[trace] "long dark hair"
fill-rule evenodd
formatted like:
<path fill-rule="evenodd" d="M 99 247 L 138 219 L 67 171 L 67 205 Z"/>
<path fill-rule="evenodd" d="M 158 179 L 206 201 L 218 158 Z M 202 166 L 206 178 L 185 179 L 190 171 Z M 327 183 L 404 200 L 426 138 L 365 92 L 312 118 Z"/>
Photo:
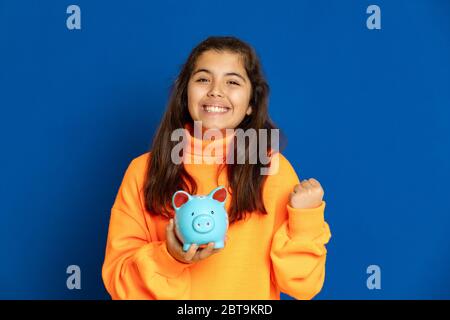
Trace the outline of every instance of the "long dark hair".
<path fill-rule="evenodd" d="M 144 190 L 146 209 L 153 215 L 162 215 L 166 217 L 171 217 L 173 213 L 171 206 L 172 195 L 178 190 L 182 189 L 192 194 L 196 194 L 197 186 L 194 180 L 187 172 L 182 164 L 174 164 L 171 160 L 171 150 L 179 141 L 171 141 L 171 134 L 176 129 L 185 128 L 187 124 L 193 124 L 193 120 L 189 114 L 187 102 L 187 86 L 198 58 L 204 51 L 213 50 L 220 52 L 226 52 L 237 53 L 243 58 L 244 66 L 251 83 L 252 91 L 250 101 L 252 108 L 252 113 L 244 118 L 238 127 L 244 130 L 251 129 L 267 129 L 267 154 L 270 154 L 271 146 L 271 129 L 276 129 L 268 114 L 268 106 L 269 86 L 263 74 L 259 60 L 253 48 L 241 40 L 234 37 L 209 37 L 196 46 L 192 51 L 187 59 L 173 85 L 165 114 L 154 138 L 149 159 Z M 267 176 L 260 173 L 260 169 L 268 166 L 261 163 L 258 156 L 257 164 L 250 164 L 248 160 L 243 164 L 239 164 L 235 161 L 231 164 L 226 165 L 229 186 L 228 190 L 231 196 L 231 201 L 228 214 L 230 223 L 243 219 L 247 213 L 256 211 L 262 214 L 267 214 L 263 201 L 262 191 L 264 182 Z M 246 157 L 248 158 L 248 145 L 246 145 Z M 235 149 L 234 155 L 238 155 Z"/>

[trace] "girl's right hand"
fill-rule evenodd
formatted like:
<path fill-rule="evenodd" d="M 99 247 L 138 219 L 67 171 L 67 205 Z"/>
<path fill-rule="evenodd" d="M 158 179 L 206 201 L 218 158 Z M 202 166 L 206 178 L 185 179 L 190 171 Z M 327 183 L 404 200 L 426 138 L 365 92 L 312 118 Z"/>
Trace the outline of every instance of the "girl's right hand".
<path fill-rule="evenodd" d="M 200 250 L 196 244 L 192 244 L 187 252 L 183 251 L 182 243 L 178 239 L 175 233 L 173 219 L 170 220 L 166 228 L 166 241 L 167 251 L 177 260 L 183 263 L 193 263 L 207 258 L 223 249 L 214 249 L 214 242 L 210 242 L 205 248 L 201 249 Z"/>

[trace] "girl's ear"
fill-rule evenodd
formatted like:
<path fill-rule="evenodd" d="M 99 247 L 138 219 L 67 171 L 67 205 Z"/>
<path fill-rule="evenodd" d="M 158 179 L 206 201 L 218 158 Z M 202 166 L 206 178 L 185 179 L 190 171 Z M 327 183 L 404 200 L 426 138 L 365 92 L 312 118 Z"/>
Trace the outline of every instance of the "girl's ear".
<path fill-rule="evenodd" d="M 180 191 L 175 192 L 172 198 L 172 203 L 175 210 L 178 210 L 180 207 L 191 199 L 191 195 L 188 193 L 184 191 L 180 190 Z"/>
<path fill-rule="evenodd" d="M 227 192 L 224 186 L 220 186 L 212 190 L 208 196 L 209 197 L 224 204 L 227 198 Z"/>
<path fill-rule="evenodd" d="M 249 107 L 247 109 L 246 114 L 249 115 L 252 113 L 252 107 L 250 104 Z"/>

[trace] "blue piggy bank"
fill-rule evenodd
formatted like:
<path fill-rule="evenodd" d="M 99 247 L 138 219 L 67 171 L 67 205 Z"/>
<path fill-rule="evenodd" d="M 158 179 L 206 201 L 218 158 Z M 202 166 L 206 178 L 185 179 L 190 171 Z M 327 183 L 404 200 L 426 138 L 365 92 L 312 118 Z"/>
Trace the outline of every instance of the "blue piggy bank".
<path fill-rule="evenodd" d="M 183 243 L 183 251 L 188 251 L 190 245 L 194 243 L 199 246 L 211 242 L 215 243 L 214 248 L 223 248 L 225 236 L 228 228 L 228 215 L 225 209 L 225 203 L 227 196 L 227 191 L 222 185 L 213 190 L 207 195 L 191 195 L 184 191 L 179 191 L 175 192 L 172 198 L 172 203 L 175 210 L 175 232 L 178 237 Z"/>

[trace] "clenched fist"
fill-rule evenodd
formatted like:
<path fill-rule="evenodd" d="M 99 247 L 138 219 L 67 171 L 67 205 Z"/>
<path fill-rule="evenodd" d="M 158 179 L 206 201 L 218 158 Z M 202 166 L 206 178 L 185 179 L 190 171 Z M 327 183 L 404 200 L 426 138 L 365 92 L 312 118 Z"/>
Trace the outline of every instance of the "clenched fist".
<path fill-rule="evenodd" d="M 296 185 L 291 193 L 289 197 L 289 204 L 291 207 L 300 209 L 315 208 L 320 206 L 322 202 L 324 191 L 321 186 L 319 182 L 313 178 L 312 178 L 301 181 L 301 183 Z"/>

